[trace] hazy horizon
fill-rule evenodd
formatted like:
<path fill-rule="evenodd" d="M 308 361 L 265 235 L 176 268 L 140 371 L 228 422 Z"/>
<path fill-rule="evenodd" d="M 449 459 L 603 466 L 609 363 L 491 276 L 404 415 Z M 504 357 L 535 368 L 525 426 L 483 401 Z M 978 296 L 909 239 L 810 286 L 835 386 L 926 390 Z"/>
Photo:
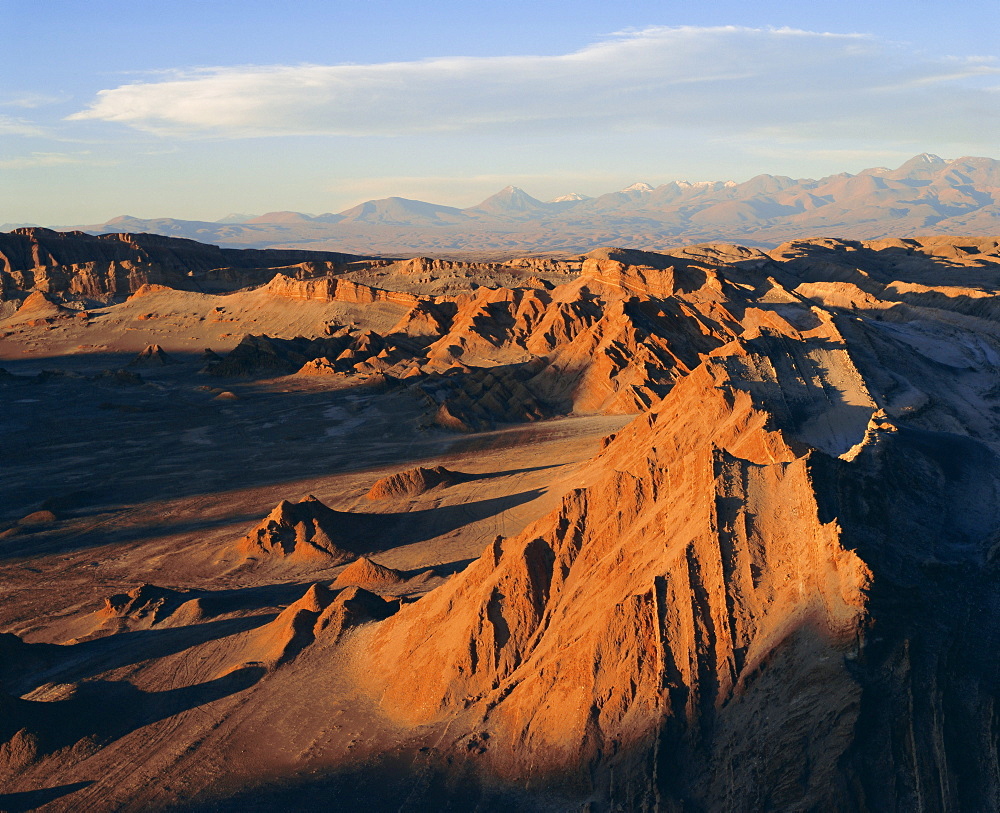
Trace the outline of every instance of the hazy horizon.
<path fill-rule="evenodd" d="M 125 218 L 145 219 L 188 220 L 207 223 L 242 222 L 230 218 L 244 218 L 251 219 L 287 213 L 316 217 L 344 212 L 375 200 L 398 199 L 454 208 L 459 210 L 472 208 L 509 188 L 515 188 L 542 202 L 555 202 L 550 198 L 535 196 L 530 189 L 524 189 L 513 184 L 507 185 L 469 203 L 456 203 L 450 200 L 409 198 L 399 195 L 387 195 L 382 198 L 365 198 L 335 211 L 306 211 L 285 209 L 272 209 L 256 212 L 239 212 L 234 209 L 217 217 L 202 219 L 178 217 L 169 212 L 161 212 L 148 218 L 139 217 L 130 212 L 122 212 L 98 222 L 88 223 L 5 223 L 0 225 L 12 227 L 21 226 L 39 226 L 49 228 L 58 228 L 101 225 Z M 761 175 L 782 176 L 787 174 L 775 171 L 742 178 L 671 178 L 650 186 L 654 188 L 676 182 L 688 182 L 692 185 L 726 183 L 741 184 Z M 586 197 L 592 198 L 625 190 L 631 185 L 647 183 L 644 178 L 637 178 L 630 184 L 619 189 L 603 189 Z M 940 158 L 948 162 L 971 156 L 945 157 L 927 153 L 921 153 L 906 160 L 912 160 L 923 155 Z M 795 178 L 796 181 L 822 180 L 822 178 Z M 583 194 L 575 190 L 567 190 L 565 194 Z M 862 167 L 858 172 L 879 167 Z M 893 165 L 885 169 L 895 170 L 899 166 Z M 990 156 L 974 156 L 996 160 Z M 842 173 L 834 171 L 834 176 Z"/>

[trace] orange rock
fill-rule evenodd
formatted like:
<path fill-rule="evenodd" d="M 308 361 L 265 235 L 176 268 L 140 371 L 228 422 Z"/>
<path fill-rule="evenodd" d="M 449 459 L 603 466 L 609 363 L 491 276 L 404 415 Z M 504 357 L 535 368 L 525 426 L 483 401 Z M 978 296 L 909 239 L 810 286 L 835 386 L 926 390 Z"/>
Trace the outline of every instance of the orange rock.
<path fill-rule="evenodd" d="M 419 495 L 439 486 L 448 486 L 462 481 L 468 477 L 461 473 L 452 471 L 442 466 L 436 466 L 431 468 L 417 467 L 382 478 L 373 485 L 366 496 L 370 500 L 375 500 Z"/>
<path fill-rule="evenodd" d="M 400 571 L 380 565 L 366 557 L 362 556 L 346 567 L 338 576 L 333 584 L 334 588 L 353 586 L 368 588 L 387 588 L 403 583 L 406 579 Z"/>
<path fill-rule="evenodd" d="M 267 559 L 273 557 L 310 560 L 323 560 L 332 565 L 353 561 L 359 555 L 351 549 L 357 544 L 344 533 L 351 525 L 351 515 L 331 510 L 311 494 L 297 504 L 284 500 L 256 527 L 237 544 L 237 550 L 245 556 Z"/>

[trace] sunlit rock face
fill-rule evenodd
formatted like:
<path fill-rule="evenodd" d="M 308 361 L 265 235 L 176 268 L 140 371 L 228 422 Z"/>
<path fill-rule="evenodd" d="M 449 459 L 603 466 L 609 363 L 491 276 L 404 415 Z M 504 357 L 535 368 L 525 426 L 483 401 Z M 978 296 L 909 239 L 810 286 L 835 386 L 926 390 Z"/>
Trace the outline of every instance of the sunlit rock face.
<path fill-rule="evenodd" d="M 1000 527 L 1000 252 L 996 238 L 791 241 L 771 251 L 718 244 L 657 253 L 603 247 L 571 261 L 308 260 L 222 295 L 148 279 L 126 299 L 74 293 L 81 263 L 98 262 L 80 245 L 58 291 L 8 280 L 0 345 L 13 359 L 0 384 L 11 418 L 0 418 L 1 442 L 14 451 L 5 477 L 0 573 L 11 590 L 0 612 L 0 772 L 8 795 L 61 787 L 51 809 L 315 809 L 323 800 L 376 809 L 976 811 L 1000 806 L 995 724 L 1000 620 L 995 588 Z M 92 370 L 79 347 L 94 347 L 132 368 Z M 492 203 L 527 215 L 535 206 L 513 190 Z M 205 353 L 208 335 L 229 340 Z"/>

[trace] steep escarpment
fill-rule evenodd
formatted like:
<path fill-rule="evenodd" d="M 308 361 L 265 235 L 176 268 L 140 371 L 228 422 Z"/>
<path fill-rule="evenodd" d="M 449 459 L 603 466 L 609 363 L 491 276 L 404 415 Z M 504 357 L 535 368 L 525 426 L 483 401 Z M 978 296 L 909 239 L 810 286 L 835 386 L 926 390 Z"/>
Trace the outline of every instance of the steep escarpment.
<path fill-rule="evenodd" d="M 1000 776 L 995 748 L 998 655 L 998 611 L 994 588 L 1000 567 L 996 558 L 1000 521 L 986 506 L 995 505 L 1000 493 L 1000 461 L 994 447 L 952 432 L 930 431 L 886 420 L 873 425 L 866 442 L 851 461 L 817 458 L 812 467 L 822 518 L 836 522 L 874 573 L 869 596 L 869 627 L 856 658 L 850 664 L 852 675 L 864 689 L 852 740 L 844 755 L 845 772 L 856 782 L 856 796 L 870 810 L 992 809 L 1000 803 Z"/>
<path fill-rule="evenodd" d="M 722 362 L 713 360 L 684 380 L 661 404 L 621 433 L 592 464 L 593 485 L 564 496 L 561 507 L 514 538 L 496 541 L 463 575 L 380 627 L 363 657 L 388 677 L 405 661 L 422 677 L 409 683 L 376 679 L 374 690 L 387 714 L 414 723 L 437 722 L 471 706 L 474 729 L 490 734 L 484 760 L 496 774 L 543 788 L 560 781 L 597 794 L 614 793 L 636 806 L 671 794 L 649 782 L 651 767 L 669 751 L 675 764 L 666 769 L 696 800 L 710 801 L 703 777 L 685 773 L 682 766 L 695 760 L 708 767 L 739 724 L 728 707 L 761 714 L 770 696 L 756 697 L 756 680 L 764 665 L 798 650 L 824 651 L 841 665 L 824 670 L 828 694 L 798 709 L 797 732 L 812 730 L 817 754 L 826 754 L 795 802 L 819 801 L 849 741 L 860 690 L 842 663 L 853 649 L 864 617 L 868 567 L 841 542 L 836 524 L 820 521 L 805 447 L 774 427 L 749 393 L 734 388 Z M 798 756 L 792 741 L 772 744 L 778 758 L 768 769 L 777 778 Z M 806 690 L 815 675 L 805 668 L 785 675 Z M 752 784 L 748 775 L 735 779 L 731 791 Z"/>
<path fill-rule="evenodd" d="M 946 809 L 998 797 L 996 750 L 982 747 L 993 729 L 995 646 L 966 630 L 966 618 L 998 618 L 992 595 L 1000 520 L 987 509 L 1000 495 L 1000 461 L 976 408 L 959 409 L 949 387 L 996 405 L 996 396 L 973 388 L 996 374 L 997 330 L 948 318 L 934 327 L 923 310 L 895 332 L 909 347 L 894 358 L 876 346 L 882 323 L 846 319 L 799 301 L 782 326 L 776 318 L 748 324 L 742 336 L 709 353 L 656 404 L 611 440 L 557 510 L 510 539 L 499 538 L 463 574 L 378 627 L 357 655 L 364 683 L 389 717 L 413 725 L 445 724 L 455 742 L 475 742 L 472 772 L 483 781 L 562 793 L 634 809 Z M 911 365 L 911 354 L 938 359 L 960 335 L 965 365 Z M 392 679 L 401 663 L 418 666 L 416 682 Z M 928 400 L 899 399 L 918 387 Z M 941 607 L 928 622 L 919 608 Z"/>

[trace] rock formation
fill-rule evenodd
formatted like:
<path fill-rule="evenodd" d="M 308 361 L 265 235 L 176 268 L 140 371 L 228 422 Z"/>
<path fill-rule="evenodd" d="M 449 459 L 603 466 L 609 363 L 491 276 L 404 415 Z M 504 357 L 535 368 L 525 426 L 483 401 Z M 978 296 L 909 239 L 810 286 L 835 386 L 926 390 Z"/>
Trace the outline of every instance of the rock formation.
<path fill-rule="evenodd" d="M 372 621 L 380 621 L 389 617 L 399 609 L 399 601 L 387 600 L 359 586 L 348 586 L 341 591 L 330 605 L 326 607 L 316 620 L 315 633 L 318 637 L 321 633 L 329 642 L 336 643 L 350 628 Z"/>
<path fill-rule="evenodd" d="M 168 354 L 157 344 L 152 344 L 143 349 L 128 366 L 163 366 L 176 363 L 176 360 Z"/>
<path fill-rule="evenodd" d="M 354 550 L 360 542 L 351 534 L 359 531 L 358 519 L 350 514 L 331 510 L 311 494 L 296 504 L 283 499 L 262 522 L 238 542 L 237 549 L 244 556 L 267 560 L 271 558 L 301 560 L 320 560 L 330 565 L 342 564 L 356 559 L 359 554 Z"/>
<path fill-rule="evenodd" d="M 92 235 L 81 232 L 59 232 L 33 226 L 0 234 L 0 301 L 18 297 L 21 293 L 36 290 L 59 298 L 103 301 L 122 300 L 147 285 L 163 285 L 184 290 L 229 290 L 266 283 L 282 269 L 284 274 L 304 277 L 324 275 L 359 258 L 343 253 L 268 249 L 228 249 L 184 239 L 153 234 L 131 234 L 125 233 Z"/>
<path fill-rule="evenodd" d="M 467 479 L 468 475 L 450 470 L 442 466 L 428 467 L 417 467 L 382 478 L 375 483 L 366 495 L 368 500 L 376 500 L 418 495 L 437 487 L 451 485 Z"/>
<path fill-rule="evenodd" d="M 55 320 L 75 315 L 74 311 L 67 308 L 54 301 L 42 291 L 36 290 L 26 296 L 17 309 L 16 313 L 4 320 L 8 324 L 20 324 L 28 326 L 37 326 L 54 322 Z"/>
<path fill-rule="evenodd" d="M 477 772 L 543 793 L 560 786 L 599 803 L 631 809 L 923 809 L 926 799 L 993 799 L 1000 790 L 995 752 L 980 744 L 991 719 L 996 687 L 974 641 L 961 632 L 963 613 L 987 613 L 1000 520 L 973 508 L 1000 497 L 995 428 L 986 433 L 979 408 L 932 386 L 931 379 L 964 368 L 969 382 L 996 369 L 1000 335 L 995 325 L 954 317 L 932 330 L 923 308 L 872 321 L 818 308 L 771 280 L 754 306 L 728 295 L 725 309 L 742 311 L 743 333 L 701 355 L 669 392 L 606 445 L 583 478 L 593 484 L 566 494 L 559 508 L 510 539 L 499 538 L 462 574 L 378 627 L 357 663 L 386 714 L 406 725 L 446 725 L 476 741 Z M 598 264 L 600 281 L 683 299 L 677 285 L 635 268 Z M 943 602 L 959 572 L 971 581 L 962 598 L 922 628 L 912 608 Z M 798 278 L 814 279 L 830 266 L 798 265 Z M 720 268 L 714 288 L 725 291 L 739 275 Z M 996 390 L 969 390 L 968 397 L 995 401 Z M 945 359 L 954 341 L 963 345 L 962 359 Z M 396 679 L 404 662 L 420 679 Z"/>
<path fill-rule="evenodd" d="M 12 475 L 4 471 L 3 602 L 0 641 L 0 776 L 12 795 L 69 787 L 52 809 L 290 809 L 327 804 L 374 809 L 757 811 L 991 810 L 1000 807 L 997 725 L 1000 613 L 996 595 L 1000 541 L 1000 239 L 910 237 L 865 242 L 830 238 L 791 241 L 769 251 L 723 243 L 658 252 L 594 249 L 569 270 L 534 261 L 523 266 L 541 285 L 491 263 L 359 262 L 275 279 L 253 302 L 309 310 L 316 334 L 290 338 L 250 335 L 211 370 L 256 378 L 232 383 L 232 398 L 190 380 L 169 391 L 175 373 L 118 390 L 108 407 L 90 391 L 143 382 L 135 374 L 83 374 L 85 358 L 61 371 L 0 376 L 9 415 L 0 425 Z M 117 492 L 48 503 L 53 481 L 106 481 L 123 465 L 135 482 L 115 479 Z M 259 517 L 277 489 L 342 495 L 337 512 L 313 497 L 281 504 L 240 539 L 249 517 Z M 3 337 L 26 355 L 71 319 Z M 535 206 L 512 192 L 490 205 L 516 219 Z M 177 416 L 141 411 L 175 393 Z M 36 290 L 27 309 L 66 307 Z M 379 218 L 407 208 L 397 205 L 354 214 Z M 640 186 L 621 193 L 629 201 L 658 192 Z M 222 461 L 240 470 L 219 486 Z M 130 445 L 114 445 L 127 421 Z"/>
<path fill-rule="evenodd" d="M 370 589 L 386 589 L 402 584 L 405 580 L 404 574 L 397 570 L 385 567 L 364 556 L 362 556 L 350 564 L 338 575 L 333 584 L 334 588 L 354 586 Z"/>
<path fill-rule="evenodd" d="M 101 635 L 136 630 L 146 630 L 156 626 L 168 626 L 174 622 L 193 623 L 201 617 L 202 609 L 199 600 L 191 596 L 189 591 L 175 590 L 150 584 L 143 584 L 124 592 L 105 597 L 103 606 L 95 613 L 98 624 L 92 635 Z"/>

